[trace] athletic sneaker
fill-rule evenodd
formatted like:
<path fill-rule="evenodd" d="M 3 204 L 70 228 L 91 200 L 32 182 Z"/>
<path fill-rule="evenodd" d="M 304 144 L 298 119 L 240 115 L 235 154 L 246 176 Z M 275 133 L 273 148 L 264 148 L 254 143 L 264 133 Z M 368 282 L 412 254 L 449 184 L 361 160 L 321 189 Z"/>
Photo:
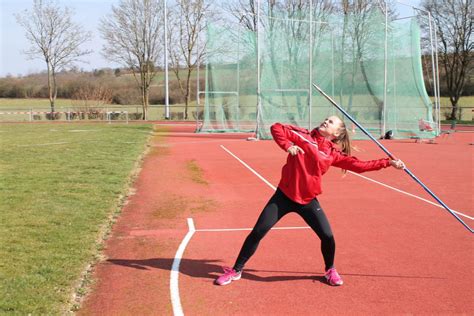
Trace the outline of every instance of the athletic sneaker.
<path fill-rule="evenodd" d="M 325 276 L 326 279 L 329 284 L 333 286 L 338 286 L 343 285 L 343 281 L 339 274 L 338 273 L 335 268 L 330 268 L 332 269 L 327 270 Z"/>
<path fill-rule="evenodd" d="M 215 283 L 218 285 L 226 285 L 230 283 L 235 280 L 239 280 L 241 277 L 242 271 L 236 272 L 233 268 L 227 267 L 223 267 L 224 273 L 223 275 L 216 279 Z"/>

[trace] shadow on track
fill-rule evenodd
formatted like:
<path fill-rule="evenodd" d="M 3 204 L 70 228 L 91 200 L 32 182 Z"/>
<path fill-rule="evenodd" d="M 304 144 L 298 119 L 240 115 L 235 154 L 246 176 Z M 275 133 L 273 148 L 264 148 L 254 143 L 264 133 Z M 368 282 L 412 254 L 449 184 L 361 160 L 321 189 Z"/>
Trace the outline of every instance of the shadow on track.
<path fill-rule="evenodd" d="M 264 270 L 244 269 L 242 277 L 244 279 L 259 282 L 276 282 L 302 280 L 313 280 L 313 282 L 319 282 L 326 283 L 324 276 L 322 272 L 316 272 L 302 271 L 298 272 L 292 271 L 278 271 Z M 182 259 L 180 265 L 180 273 L 196 278 L 214 279 L 222 273 L 222 266 L 219 264 L 221 260 L 207 259 L 198 260 L 196 259 Z M 113 264 L 141 270 L 158 269 L 171 271 L 171 269 L 174 258 L 151 258 L 149 259 L 108 259 L 106 262 Z M 381 275 L 354 273 L 341 273 L 341 276 L 360 277 L 390 278 L 411 279 L 445 279 L 441 277 L 401 275 Z M 272 274 L 268 276 L 262 276 L 262 274 Z"/>

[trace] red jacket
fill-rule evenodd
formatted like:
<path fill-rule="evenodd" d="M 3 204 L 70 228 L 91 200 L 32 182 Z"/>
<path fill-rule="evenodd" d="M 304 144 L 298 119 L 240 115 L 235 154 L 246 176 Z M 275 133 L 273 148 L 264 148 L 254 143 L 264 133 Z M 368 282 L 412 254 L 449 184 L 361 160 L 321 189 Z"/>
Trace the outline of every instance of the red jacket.
<path fill-rule="evenodd" d="M 283 150 L 287 151 L 290 146 L 296 145 L 303 149 L 304 154 L 299 153 L 294 156 L 288 154 L 287 163 L 283 166 L 281 179 L 278 186 L 283 193 L 292 200 L 300 204 L 307 204 L 318 195 L 322 193 L 321 184 L 321 177 L 326 173 L 330 166 L 334 166 L 359 173 L 381 169 L 390 166 L 389 158 L 367 161 L 360 161 L 355 157 L 346 155 L 336 148 L 332 142 L 321 135 L 316 127 L 311 132 L 306 129 L 294 126 L 277 123 L 271 126 L 271 132 L 275 141 Z"/>

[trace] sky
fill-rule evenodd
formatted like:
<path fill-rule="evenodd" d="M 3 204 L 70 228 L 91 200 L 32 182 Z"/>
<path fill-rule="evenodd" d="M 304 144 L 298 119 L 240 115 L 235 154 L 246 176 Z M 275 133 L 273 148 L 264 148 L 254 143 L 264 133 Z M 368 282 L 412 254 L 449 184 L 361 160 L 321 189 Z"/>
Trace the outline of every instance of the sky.
<path fill-rule="evenodd" d="M 45 62 L 39 59 L 31 60 L 22 52 L 26 50 L 30 47 L 30 43 L 25 39 L 25 31 L 16 21 L 15 15 L 22 12 L 27 9 L 31 10 L 33 0 L 0 0 L 0 24 L 1 28 L 0 37 L 0 77 L 4 77 L 8 75 L 19 76 L 40 72 L 45 70 Z M 77 63 L 78 69 L 91 70 L 109 67 L 114 68 L 119 66 L 108 61 L 101 55 L 101 50 L 104 43 L 99 34 L 98 29 L 101 18 L 109 14 L 112 5 L 117 5 L 120 0 L 57 0 L 61 7 L 68 7 L 73 10 L 73 21 L 80 24 L 86 31 L 90 31 L 92 35 L 91 41 L 87 42 L 83 48 L 93 50 L 93 53 L 83 58 L 87 63 Z M 397 5 L 401 16 L 412 15 L 412 9 L 405 5 Z M 399 2 L 415 6 L 419 6 L 419 0 L 400 0 Z M 384 1 L 382 0 L 371 0 L 374 1 Z"/>
<path fill-rule="evenodd" d="M 1 30 L 0 37 L 0 77 L 4 77 L 9 74 L 14 76 L 23 75 L 40 72 L 45 70 L 45 62 L 39 59 L 31 60 L 22 52 L 29 48 L 30 44 L 25 37 L 25 31 L 16 21 L 15 14 L 20 13 L 27 9 L 31 11 L 33 0 L 0 0 L 0 8 L 1 12 L 0 19 Z M 72 18 L 75 23 L 79 23 L 85 31 L 89 31 L 93 34 L 91 39 L 83 48 L 93 50 L 93 53 L 83 58 L 87 63 L 77 63 L 78 68 L 88 70 L 109 67 L 113 68 L 118 66 L 107 61 L 100 53 L 103 45 L 103 41 L 100 36 L 98 29 L 100 19 L 109 13 L 113 4 L 117 5 L 120 0 L 59 0 L 58 2 L 61 7 L 68 7 L 74 11 Z"/>

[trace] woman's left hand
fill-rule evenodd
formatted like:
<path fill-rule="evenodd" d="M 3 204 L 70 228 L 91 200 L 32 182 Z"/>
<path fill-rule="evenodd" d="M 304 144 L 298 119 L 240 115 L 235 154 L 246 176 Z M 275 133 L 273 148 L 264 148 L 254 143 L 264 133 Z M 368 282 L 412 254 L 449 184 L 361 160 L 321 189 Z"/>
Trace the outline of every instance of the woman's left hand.
<path fill-rule="evenodd" d="M 405 164 L 399 159 L 395 160 L 390 160 L 390 162 L 391 166 L 396 168 L 397 169 L 403 169 L 405 168 Z"/>

